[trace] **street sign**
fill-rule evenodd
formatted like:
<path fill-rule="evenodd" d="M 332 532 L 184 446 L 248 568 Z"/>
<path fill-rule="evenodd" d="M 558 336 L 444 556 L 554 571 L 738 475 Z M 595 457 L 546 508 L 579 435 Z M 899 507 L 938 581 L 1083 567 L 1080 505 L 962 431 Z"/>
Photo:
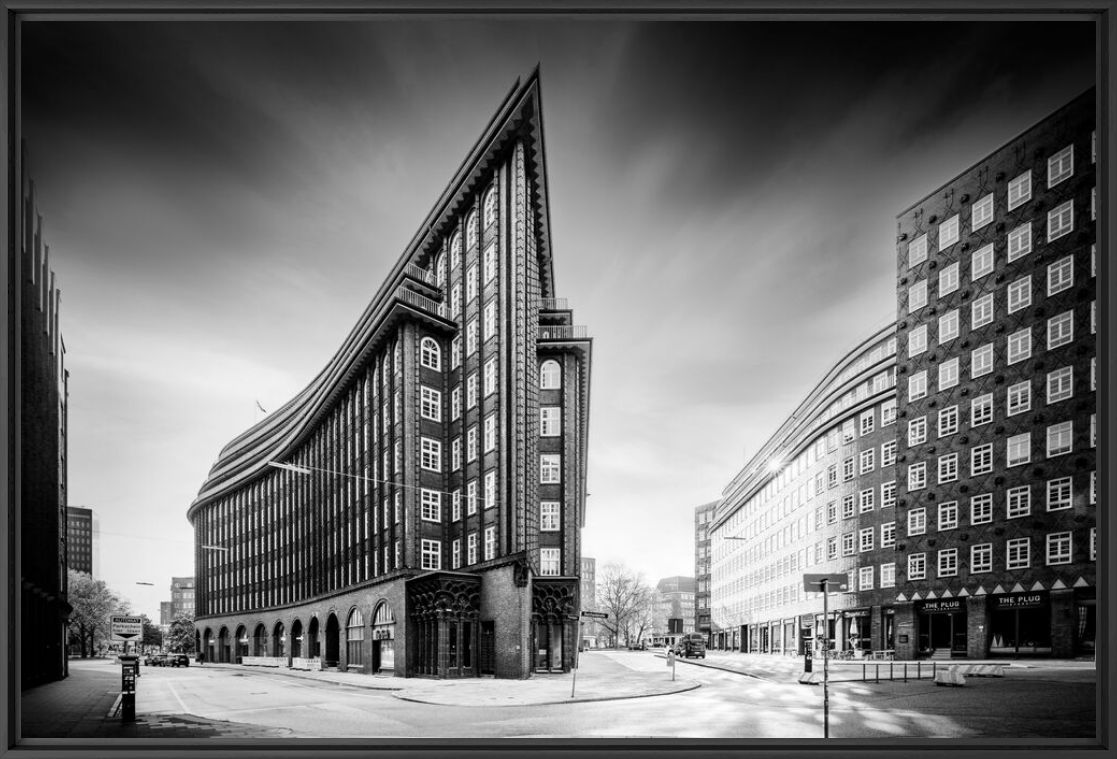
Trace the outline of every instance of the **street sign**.
<path fill-rule="evenodd" d="M 586 611 L 581 611 L 581 616 L 586 617 L 597 619 L 607 619 L 609 615 L 606 613 L 591 611 Z"/>
<path fill-rule="evenodd" d="M 823 584 L 826 580 L 827 590 L 832 591 L 849 591 L 849 585 L 848 575 L 843 573 L 833 573 L 829 574 L 804 574 L 804 588 L 806 592 L 822 592 Z"/>
<path fill-rule="evenodd" d="M 123 616 L 113 615 L 111 618 L 111 641 L 128 641 L 142 636 L 143 628 L 143 622 L 142 617 L 136 616 Z"/>

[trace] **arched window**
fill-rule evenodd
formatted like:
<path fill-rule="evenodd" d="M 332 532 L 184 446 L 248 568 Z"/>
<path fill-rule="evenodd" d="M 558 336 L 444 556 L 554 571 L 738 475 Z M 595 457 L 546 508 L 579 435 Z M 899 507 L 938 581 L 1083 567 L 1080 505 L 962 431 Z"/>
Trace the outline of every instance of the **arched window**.
<path fill-rule="evenodd" d="M 484 227 L 488 228 L 490 224 L 494 223 L 497 218 L 497 195 L 495 186 L 489 189 L 484 196 L 483 207 Z"/>
<path fill-rule="evenodd" d="M 558 362 L 554 360 L 547 360 L 541 365 L 540 372 L 540 389 L 557 389 L 561 388 L 561 368 Z"/>
<path fill-rule="evenodd" d="M 286 657 L 286 647 L 285 628 L 282 622 L 277 622 L 274 628 L 273 645 L 273 657 Z"/>
<path fill-rule="evenodd" d="M 424 367 L 436 370 L 440 370 L 440 349 L 436 341 L 432 338 L 428 337 L 424 337 L 421 341 L 420 349 L 421 365 Z"/>
<path fill-rule="evenodd" d="M 445 273 L 443 265 L 443 260 L 441 255 L 436 255 L 432 263 L 432 268 L 437 284 L 441 286 L 445 281 Z"/>
<path fill-rule="evenodd" d="M 363 641 L 364 635 L 363 616 L 359 609 L 354 608 L 349 615 L 346 632 L 346 649 L 347 653 L 346 662 L 348 667 L 363 665 Z"/>
<path fill-rule="evenodd" d="M 476 247 L 478 235 L 478 225 L 476 212 L 471 211 L 467 217 L 466 222 L 466 250 Z"/>
<path fill-rule="evenodd" d="M 450 242 L 450 268 L 451 270 L 459 266 L 461 261 L 461 254 L 462 250 L 461 237 L 459 233 L 455 232 L 452 236 Z"/>

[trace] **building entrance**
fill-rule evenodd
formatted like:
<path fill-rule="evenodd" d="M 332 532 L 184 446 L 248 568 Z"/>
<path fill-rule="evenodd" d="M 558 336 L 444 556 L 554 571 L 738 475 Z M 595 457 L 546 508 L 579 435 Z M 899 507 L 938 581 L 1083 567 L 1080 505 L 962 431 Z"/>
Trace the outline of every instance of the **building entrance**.
<path fill-rule="evenodd" d="M 965 606 L 962 599 L 942 599 L 922 603 L 917 609 L 919 629 L 918 634 L 918 648 L 920 656 L 948 656 L 963 657 L 967 655 L 967 619 Z"/>

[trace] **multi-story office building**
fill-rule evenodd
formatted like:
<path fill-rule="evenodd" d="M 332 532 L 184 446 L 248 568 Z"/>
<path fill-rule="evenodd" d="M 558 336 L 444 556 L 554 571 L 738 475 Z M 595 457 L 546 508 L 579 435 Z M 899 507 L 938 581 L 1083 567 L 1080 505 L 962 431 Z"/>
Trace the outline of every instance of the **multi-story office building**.
<path fill-rule="evenodd" d="M 173 604 L 169 601 L 160 602 L 160 627 L 165 634 L 169 631 L 170 627 L 174 620 L 173 609 Z"/>
<path fill-rule="evenodd" d="M 710 606 L 710 548 L 709 525 L 715 514 L 718 500 L 695 507 L 695 601 L 694 616 L 695 624 L 694 631 L 702 633 L 706 636 L 708 646 L 714 647 L 716 643 L 711 625 Z M 721 648 L 724 648 L 724 641 L 721 641 Z"/>
<path fill-rule="evenodd" d="M 674 576 L 661 579 L 657 584 L 654 595 L 654 607 L 651 631 L 647 634 L 652 640 L 654 646 L 673 645 L 685 634 L 695 631 L 694 607 L 695 601 L 695 581 L 693 577 Z"/>
<path fill-rule="evenodd" d="M 186 617 L 193 619 L 196 615 L 196 582 L 194 577 L 172 577 L 171 585 L 170 620 L 172 624 L 176 618 Z"/>
<path fill-rule="evenodd" d="M 1096 181 L 1096 92 L 1092 89 L 928 195 L 899 216 L 898 267 L 900 415 L 898 521 L 897 652 L 903 655 L 1046 655 L 1064 657 L 1093 652 L 1095 640 L 1096 564 Z"/>
<path fill-rule="evenodd" d="M 68 568 L 77 571 L 94 575 L 94 519 L 92 509 L 70 506 L 66 508 L 67 520 L 67 546 Z"/>
<path fill-rule="evenodd" d="M 893 600 L 895 596 L 895 430 L 896 426 L 895 369 L 896 340 L 894 323 L 878 331 L 845 355 L 830 371 L 725 489 L 709 527 L 711 546 L 711 624 L 727 629 L 724 646 L 750 652 L 779 653 L 800 651 L 803 639 L 829 638 L 836 649 L 883 649 L 891 646 Z M 822 594 L 804 590 L 804 573 L 844 575 L 852 581 L 851 592 L 834 595 L 829 599 L 830 621 L 824 624 Z"/>
<path fill-rule="evenodd" d="M 223 448 L 188 515 L 195 529 L 200 649 L 212 660 L 267 656 L 283 664 L 317 658 L 319 665 L 361 672 L 391 671 L 402 676 L 470 677 L 486 674 L 513 678 L 570 669 L 578 640 L 580 532 L 584 519 L 591 340 L 555 292 L 538 72 L 512 89 L 337 353 L 303 392 Z"/>
<path fill-rule="evenodd" d="M 581 610 L 595 611 L 597 607 L 596 598 L 596 558 L 582 556 L 581 561 L 580 578 Z M 598 638 L 598 626 L 596 620 L 592 618 L 584 618 L 580 620 L 582 647 L 587 648 L 597 647 Z"/>
<path fill-rule="evenodd" d="M 18 416 L 16 497 L 17 521 L 11 537 L 19 536 L 18 550 L 21 585 L 19 616 L 20 679 L 22 688 L 65 677 L 67 673 L 66 653 L 67 623 L 71 609 L 67 599 L 67 436 L 68 372 L 65 367 L 65 347 L 59 328 L 60 295 L 49 261 L 49 247 L 44 243 L 42 218 L 36 206 L 34 187 L 27 173 L 26 150 L 23 155 L 20 253 L 14 273 L 19 285 L 12 289 L 12 315 L 19 326 L 19 341 L 13 346 L 18 370 L 14 403 Z"/>

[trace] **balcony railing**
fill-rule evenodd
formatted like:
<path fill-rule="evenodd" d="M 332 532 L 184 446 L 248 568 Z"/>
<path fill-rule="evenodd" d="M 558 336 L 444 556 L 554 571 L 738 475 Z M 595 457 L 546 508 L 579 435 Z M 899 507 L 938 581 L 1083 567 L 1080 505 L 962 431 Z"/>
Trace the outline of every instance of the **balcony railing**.
<path fill-rule="evenodd" d="M 430 298 L 416 292 L 405 287 L 400 287 L 396 293 L 396 297 L 400 300 L 408 304 L 445 318 L 446 316 L 446 309 L 444 305 Z"/>
<path fill-rule="evenodd" d="M 569 310 L 567 298 L 541 298 L 541 310 L 550 311 Z"/>
<path fill-rule="evenodd" d="M 433 285 L 435 284 L 435 279 L 433 274 L 415 264 L 407 264 L 405 268 L 405 274 L 419 281 Z"/>
<path fill-rule="evenodd" d="M 582 325 L 542 325 L 539 329 L 539 340 L 560 340 L 583 339 L 588 338 L 588 330 L 586 326 Z"/>

